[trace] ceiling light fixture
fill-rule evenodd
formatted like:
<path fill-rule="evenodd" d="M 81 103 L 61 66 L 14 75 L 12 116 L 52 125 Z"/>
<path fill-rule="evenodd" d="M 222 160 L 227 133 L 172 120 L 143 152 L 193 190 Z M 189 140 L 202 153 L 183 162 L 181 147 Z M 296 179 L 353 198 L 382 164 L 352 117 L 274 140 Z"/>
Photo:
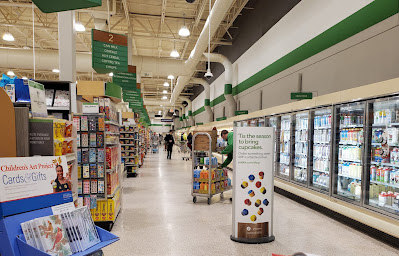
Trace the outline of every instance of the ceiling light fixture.
<path fill-rule="evenodd" d="M 183 37 L 187 37 L 190 36 L 190 31 L 186 25 L 185 24 L 185 15 L 183 12 L 183 20 L 184 24 L 183 25 L 180 29 L 178 33 L 179 35 L 179 36 Z"/>
<path fill-rule="evenodd" d="M 169 83 L 167 82 L 166 81 L 163 85 L 165 86 L 163 87 L 169 87 Z"/>
<path fill-rule="evenodd" d="M 112 72 L 108 74 L 111 78 L 112 77 L 114 76 L 113 72 Z"/>
<path fill-rule="evenodd" d="M 170 75 L 166 78 L 173 80 L 174 78 L 174 76 L 172 75 Z"/>
<path fill-rule="evenodd" d="M 163 94 L 167 94 L 167 90 L 163 90 Z"/>
<path fill-rule="evenodd" d="M 181 55 L 179 53 L 176 49 L 175 44 L 175 40 L 174 43 L 174 48 L 170 54 L 170 56 L 174 58 L 177 58 Z"/>
<path fill-rule="evenodd" d="M 167 96 L 163 96 L 162 99 L 165 100 L 167 99 Z"/>
<path fill-rule="evenodd" d="M 75 22 L 75 31 L 79 32 L 83 32 L 86 31 L 85 27 L 80 21 L 76 21 L 78 22 Z"/>
<path fill-rule="evenodd" d="M 27 80 L 28 78 L 25 76 L 22 77 L 23 80 Z"/>
<path fill-rule="evenodd" d="M 61 72 L 60 71 L 59 69 L 53 69 L 52 72 L 57 73 Z"/>
<path fill-rule="evenodd" d="M 15 41 L 15 39 L 13 35 L 11 33 L 7 32 L 5 33 L 4 33 L 2 37 L 4 39 L 2 40 L 9 41 Z"/>
<path fill-rule="evenodd" d="M 8 71 L 7 74 L 9 76 L 15 76 L 15 73 L 12 71 Z"/>

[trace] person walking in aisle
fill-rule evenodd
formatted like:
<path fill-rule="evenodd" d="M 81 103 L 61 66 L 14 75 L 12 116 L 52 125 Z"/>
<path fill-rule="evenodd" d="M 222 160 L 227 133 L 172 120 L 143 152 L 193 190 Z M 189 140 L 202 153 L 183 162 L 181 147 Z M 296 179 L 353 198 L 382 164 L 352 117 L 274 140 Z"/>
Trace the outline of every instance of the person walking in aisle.
<path fill-rule="evenodd" d="M 170 130 L 169 134 L 166 135 L 164 141 L 165 139 L 165 144 L 167 147 L 167 159 L 171 159 L 172 152 L 174 143 L 174 139 L 172 133 L 174 131 Z"/>
<path fill-rule="evenodd" d="M 187 145 L 190 150 L 192 150 L 192 139 L 193 137 L 191 131 L 187 137 Z"/>
<path fill-rule="evenodd" d="M 226 167 L 230 164 L 233 159 L 233 139 L 234 137 L 233 132 L 230 132 L 230 134 L 227 130 L 223 130 L 221 133 L 221 137 L 222 137 L 224 141 L 227 141 L 227 145 L 225 149 L 220 153 L 223 154 L 227 154 L 227 158 L 226 159 L 221 166 L 222 168 Z"/>

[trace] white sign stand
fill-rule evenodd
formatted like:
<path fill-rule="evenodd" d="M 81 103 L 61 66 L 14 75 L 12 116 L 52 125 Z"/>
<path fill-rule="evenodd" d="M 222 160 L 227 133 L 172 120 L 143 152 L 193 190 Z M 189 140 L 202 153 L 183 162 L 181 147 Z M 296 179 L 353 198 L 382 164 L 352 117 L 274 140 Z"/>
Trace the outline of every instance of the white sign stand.
<path fill-rule="evenodd" d="M 273 222 L 274 172 L 274 128 L 268 127 L 234 127 L 234 153 L 233 208 L 233 228 L 231 238 L 234 241 L 244 243 L 264 243 L 271 242 L 275 240 L 273 233 Z"/>

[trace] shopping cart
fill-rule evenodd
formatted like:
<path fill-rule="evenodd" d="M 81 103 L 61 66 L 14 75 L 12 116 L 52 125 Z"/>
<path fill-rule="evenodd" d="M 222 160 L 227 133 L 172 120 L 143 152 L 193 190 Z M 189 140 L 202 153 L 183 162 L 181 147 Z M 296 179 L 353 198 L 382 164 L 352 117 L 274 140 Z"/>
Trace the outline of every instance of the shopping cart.
<path fill-rule="evenodd" d="M 153 142 L 151 146 L 152 148 L 152 153 L 158 153 L 158 142 L 154 141 L 156 142 Z"/>
<path fill-rule="evenodd" d="M 187 145 L 187 141 L 180 141 L 180 144 L 179 153 L 182 153 L 183 154 L 182 159 L 183 160 L 187 161 L 190 160 L 191 156 L 191 151 L 189 147 Z"/>

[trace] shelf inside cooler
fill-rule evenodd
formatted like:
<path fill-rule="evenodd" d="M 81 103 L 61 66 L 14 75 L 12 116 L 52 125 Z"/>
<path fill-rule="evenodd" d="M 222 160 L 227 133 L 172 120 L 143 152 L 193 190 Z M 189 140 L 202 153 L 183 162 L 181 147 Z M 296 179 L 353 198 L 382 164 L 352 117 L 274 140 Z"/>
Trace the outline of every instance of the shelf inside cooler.
<path fill-rule="evenodd" d="M 326 185 L 320 183 L 314 182 L 312 183 L 314 186 L 318 186 L 323 187 L 328 189 L 329 187 L 330 186 Z"/>
<path fill-rule="evenodd" d="M 313 169 L 313 172 L 320 172 L 328 174 L 331 172 L 323 170 Z"/>
<path fill-rule="evenodd" d="M 304 166 L 295 165 L 295 168 L 299 168 L 306 169 L 308 168 Z"/>
<path fill-rule="evenodd" d="M 356 160 L 342 159 L 338 159 L 339 161 L 344 162 L 348 162 L 361 163 L 361 160 Z"/>
<path fill-rule="evenodd" d="M 387 208 L 392 210 L 396 213 L 399 213 L 399 208 L 396 204 L 396 206 L 393 206 L 385 204 L 382 207 L 379 203 L 379 199 L 377 198 L 372 198 L 374 199 L 369 199 L 369 205 L 379 208 Z"/>
<path fill-rule="evenodd" d="M 314 144 L 330 144 L 330 141 L 314 141 Z"/>
<path fill-rule="evenodd" d="M 338 176 L 348 178 L 350 179 L 361 180 L 361 178 L 356 177 L 348 175 L 338 174 Z"/>
<path fill-rule="evenodd" d="M 305 153 L 304 153 L 295 152 L 295 155 L 306 156 L 308 155 Z"/>
<path fill-rule="evenodd" d="M 397 164 L 383 163 L 379 162 L 371 161 L 370 163 L 374 165 L 378 165 L 382 166 L 393 167 L 399 168 L 399 164 Z"/>
<path fill-rule="evenodd" d="M 314 130 L 318 130 L 331 129 L 331 127 L 315 127 Z"/>
<path fill-rule="evenodd" d="M 349 145 L 356 146 L 360 146 L 364 143 L 354 142 L 339 142 L 339 145 Z"/>
<path fill-rule="evenodd" d="M 360 200 L 360 195 L 357 195 L 353 194 L 346 190 L 342 189 L 337 191 L 338 195 L 344 196 L 344 197 L 353 199 Z"/>
<path fill-rule="evenodd" d="M 297 140 L 294 142 L 299 143 L 306 143 L 309 141 L 305 140 Z"/>
<path fill-rule="evenodd" d="M 341 128 L 339 129 L 352 128 L 363 128 L 364 125 L 343 125 L 339 127 Z"/>
<path fill-rule="evenodd" d="M 392 184 L 379 181 L 370 180 L 370 183 L 373 183 L 381 185 L 388 186 L 396 188 L 399 188 L 399 184 Z"/>

